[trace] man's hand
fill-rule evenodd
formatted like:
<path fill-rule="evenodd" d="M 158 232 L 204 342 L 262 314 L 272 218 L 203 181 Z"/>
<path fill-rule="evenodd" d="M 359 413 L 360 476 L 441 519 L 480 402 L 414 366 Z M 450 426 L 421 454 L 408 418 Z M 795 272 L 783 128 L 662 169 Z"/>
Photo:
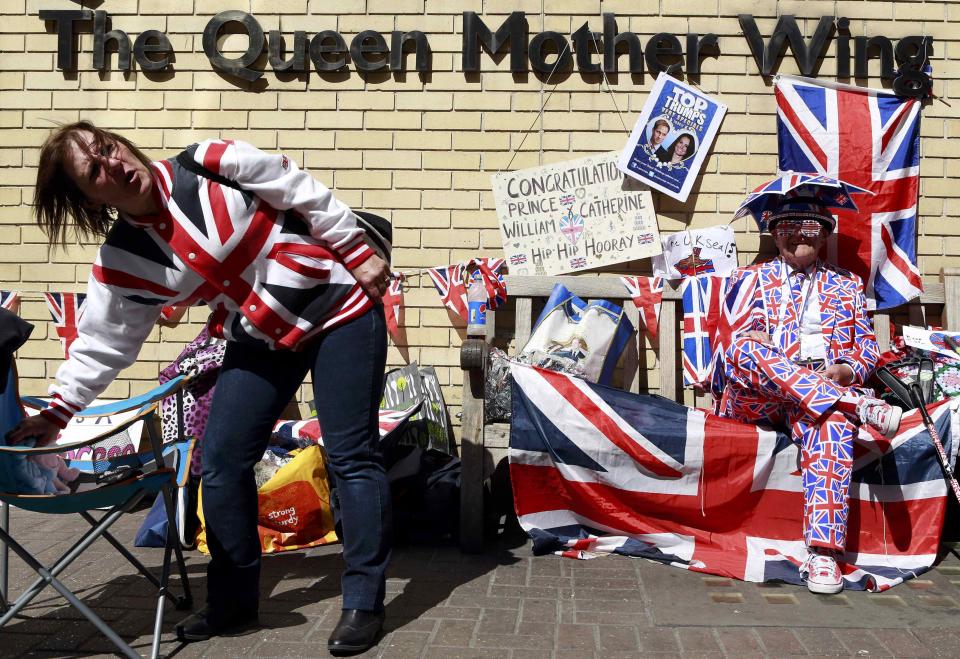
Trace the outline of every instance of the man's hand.
<path fill-rule="evenodd" d="M 57 425 L 38 414 L 24 419 L 6 434 L 6 439 L 11 445 L 21 443 L 31 437 L 35 438 L 35 447 L 42 447 L 52 444 L 57 439 L 60 429 Z"/>
<path fill-rule="evenodd" d="M 363 289 L 373 301 L 379 301 L 387 289 L 390 279 L 390 270 L 388 264 L 377 255 L 373 255 L 352 270 L 352 274 Z"/>
<path fill-rule="evenodd" d="M 833 381 L 842 386 L 848 386 L 853 383 L 855 375 L 852 367 L 847 364 L 841 363 L 836 363 L 829 366 L 825 369 L 824 374 L 825 378 Z"/>
<path fill-rule="evenodd" d="M 756 330 L 751 330 L 739 335 L 744 338 L 751 339 L 764 344 L 770 345 L 772 342 L 770 335 L 768 333 Z"/>

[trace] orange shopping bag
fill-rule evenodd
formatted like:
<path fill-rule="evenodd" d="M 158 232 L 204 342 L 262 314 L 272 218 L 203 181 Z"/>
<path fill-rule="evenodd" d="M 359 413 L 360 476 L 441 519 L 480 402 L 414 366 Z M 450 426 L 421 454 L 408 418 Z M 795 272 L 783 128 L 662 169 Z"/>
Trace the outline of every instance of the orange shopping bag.
<path fill-rule="evenodd" d="M 259 488 L 258 529 L 263 553 L 274 553 L 312 547 L 337 542 L 330 500 L 330 493 L 323 452 L 318 445 L 312 445 L 304 449 L 291 452 L 295 458 L 280 468 L 274 476 Z M 197 540 L 197 548 L 204 553 L 209 553 L 206 541 L 205 531 L 202 527 Z M 198 510 L 203 527 L 202 487 L 201 483 Z"/>

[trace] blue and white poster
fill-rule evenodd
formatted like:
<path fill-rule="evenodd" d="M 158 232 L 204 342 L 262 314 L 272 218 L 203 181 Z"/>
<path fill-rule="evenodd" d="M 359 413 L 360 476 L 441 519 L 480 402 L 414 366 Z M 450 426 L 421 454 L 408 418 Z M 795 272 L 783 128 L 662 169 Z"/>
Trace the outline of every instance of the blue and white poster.
<path fill-rule="evenodd" d="M 686 201 L 716 134 L 727 107 L 706 94 L 662 72 L 658 77 L 617 164 L 622 172 L 682 202 Z"/>

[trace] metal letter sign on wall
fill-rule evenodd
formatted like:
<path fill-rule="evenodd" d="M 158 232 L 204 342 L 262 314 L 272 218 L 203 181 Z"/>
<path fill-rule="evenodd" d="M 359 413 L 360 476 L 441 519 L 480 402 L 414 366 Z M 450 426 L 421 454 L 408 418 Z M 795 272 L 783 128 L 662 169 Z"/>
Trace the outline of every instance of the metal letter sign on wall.
<path fill-rule="evenodd" d="M 482 51 L 498 62 L 509 52 L 510 72 L 523 73 L 531 69 L 539 74 L 566 73 L 575 68 L 582 74 L 617 73 L 620 55 L 627 55 L 630 74 L 643 75 L 645 64 L 650 73 L 699 75 L 703 57 L 719 57 L 719 42 L 716 34 L 685 34 L 685 47 L 676 35 L 664 32 L 653 35 L 644 46 L 634 32 L 618 32 L 615 14 L 602 14 L 603 32 L 592 32 L 587 21 L 568 37 L 556 31 L 546 31 L 531 36 L 525 12 L 515 10 L 493 31 L 476 12 L 464 11 L 463 16 L 461 67 L 463 72 L 480 72 Z M 423 75 L 431 70 L 431 51 L 427 37 L 422 31 L 392 31 L 389 41 L 380 31 L 363 30 L 348 44 L 337 30 L 323 30 L 309 39 L 304 31 L 294 31 L 292 51 L 288 53 L 281 31 L 271 30 L 268 37 L 252 13 L 230 9 L 211 18 L 203 32 L 203 49 L 213 68 L 233 78 L 252 83 L 264 76 L 263 61 L 275 72 L 308 73 L 310 64 L 320 73 L 346 70 L 350 60 L 360 74 L 406 71 L 406 53 L 414 53 L 414 69 Z M 131 47 L 130 38 L 121 29 L 112 29 L 106 10 L 41 10 L 38 18 L 49 23 L 58 36 L 57 69 L 68 71 L 77 69 L 77 34 L 93 33 L 93 68 L 101 72 L 109 67 L 111 45 L 117 52 L 117 70 L 131 71 L 131 53 L 142 71 L 171 70 L 173 49 L 166 35 L 157 29 L 142 32 Z M 742 14 L 737 18 L 760 73 L 767 77 L 776 71 L 788 47 L 802 75 L 814 78 L 832 41 L 836 41 L 836 77 L 850 78 L 850 49 L 849 18 L 820 17 L 813 36 L 807 41 L 792 14 L 779 16 L 772 35 L 765 42 L 751 14 Z M 894 92 L 903 96 L 927 97 L 933 83 L 926 70 L 934 39 L 923 36 L 907 36 L 894 45 L 886 36 L 858 36 L 853 39 L 854 78 L 867 78 L 869 59 L 879 59 L 882 79 L 892 79 Z M 227 58 L 219 48 L 219 37 L 227 26 L 240 28 L 249 43 L 241 57 Z"/>

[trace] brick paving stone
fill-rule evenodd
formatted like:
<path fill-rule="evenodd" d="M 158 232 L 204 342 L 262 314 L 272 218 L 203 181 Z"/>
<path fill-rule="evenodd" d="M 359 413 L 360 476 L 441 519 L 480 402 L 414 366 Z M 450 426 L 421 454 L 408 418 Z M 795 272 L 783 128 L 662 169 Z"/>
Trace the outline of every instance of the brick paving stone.
<path fill-rule="evenodd" d="M 429 618 L 455 619 L 472 620 L 478 620 L 482 612 L 482 609 L 471 607 L 465 607 L 443 606 L 444 605 L 430 608 L 422 612 L 422 616 Z"/>
<path fill-rule="evenodd" d="M 380 656 L 387 657 L 415 657 L 420 655 L 426 647 L 430 639 L 430 633 L 416 632 L 397 631 L 390 634 L 379 643 L 380 652 Z"/>
<path fill-rule="evenodd" d="M 719 640 L 721 646 L 728 656 L 760 655 L 764 655 L 764 650 L 759 638 L 753 629 L 748 628 L 746 629 L 717 629 L 716 634 Z"/>
<path fill-rule="evenodd" d="M 878 630 L 872 630 L 872 634 L 883 647 L 895 657 L 926 657 L 931 655 L 932 651 L 910 630 Z M 925 633 L 920 631 L 921 636 Z"/>
<path fill-rule="evenodd" d="M 696 653 L 698 654 L 707 653 L 721 652 L 722 650 L 715 637 L 712 629 L 708 628 L 679 628 L 677 634 L 683 654 Z"/>
<path fill-rule="evenodd" d="M 443 620 L 436 621 L 437 625 L 431 644 L 433 646 L 447 646 L 463 648 L 469 647 L 472 639 L 476 631 L 478 622 L 474 621 L 441 619 Z"/>
<path fill-rule="evenodd" d="M 756 628 L 755 630 L 761 641 L 763 647 L 769 655 L 776 657 L 791 655 L 806 655 L 807 653 L 804 647 L 800 642 L 794 630 L 787 628 Z"/>
<path fill-rule="evenodd" d="M 515 633 L 519 617 L 519 610 L 491 609 L 484 609 L 479 622 L 478 628 L 478 632 L 485 633 L 497 633 L 504 634 Z"/>
<path fill-rule="evenodd" d="M 436 647 L 429 646 L 423 654 L 423 659 L 502 659 L 505 655 L 504 651 L 500 649 L 462 648 Z M 524 651 L 523 657 L 526 658 L 526 651 Z"/>
<path fill-rule="evenodd" d="M 834 630 L 833 633 L 853 655 L 862 655 L 865 651 L 871 657 L 882 657 L 893 656 L 887 648 L 874 636 L 867 630 L 845 629 L 841 630 Z"/>
<path fill-rule="evenodd" d="M 612 653 L 630 651 L 635 652 L 639 650 L 639 641 L 636 627 L 631 626 L 597 625 L 599 650 L 605 657 Z"/>
<path fill-rule="evenodd" d="M 536 622 L 543 622 L 554 623 L 558 622 L 559 614 L 559 609 L 557 600 L 549 598 L 542 599 L 524 598 L 521 602 L 521 624 Z"/>
<path fill-rule="evenodd" d="M 520 604 L 520 597 L 492 597 L 458 593 L 454 593 L 448 598 L 447 603 L 452 606 L 491 608 L 512 609 L 518 609 Z"/>
<path fill-rule="evenodd" d="M 559 650 L 580 650 L 590 652 L 596 651 L 597 647 L 596 631 L 597 625 L 566 624 L 562 623 L 557 628 L 556 648 Z"/>
<path fill-rule="evenodd" d="M 680 653 L 680 646 L 677 639 L 676 631 L 672 629 L 644 629 L 638 630 L 640 649 L 644 655 L 658 653 L 667 653 L 676 655 Z"/>
<path fill-rule="evenodd" d="M 252 655 L 261 659 L 287 658 L 298 657 L 324 656 L 328 655 L 326 642 L 299 642 L 274 640 L 267 642 L 262 642 L 252 649 Z M 208 656 L 216 656 L 217 649 L 215 645 Z M 179 659 L 182 655 L 178 652 L 175 659 Z"/>
<path fill-rule="evenodd" d="M 533 650 L 542 649 L 546 640 L 538 636 L 515 634 L 478 633 L 475 638 L 475 647 L 491 649 L 490 648 Z"/>
<path fill-rule="evenodd" d="M 492 585 L 489 594 L 492 597 L 509 597 L 513 596 L 527 598 L 557 598 L 563 596 L 563 589 L 555 587 L 510 586 L 504 586 Z"/>
<path fill-rule="evenodd" d="M 803 645 L 806 649 L 808 653 L 814 656 L 830 656 L 847 655 L 848 652 L 838 638 L 833 634 L 833 630 L 818 628 L 797 629 L 797 635 Z"/>

